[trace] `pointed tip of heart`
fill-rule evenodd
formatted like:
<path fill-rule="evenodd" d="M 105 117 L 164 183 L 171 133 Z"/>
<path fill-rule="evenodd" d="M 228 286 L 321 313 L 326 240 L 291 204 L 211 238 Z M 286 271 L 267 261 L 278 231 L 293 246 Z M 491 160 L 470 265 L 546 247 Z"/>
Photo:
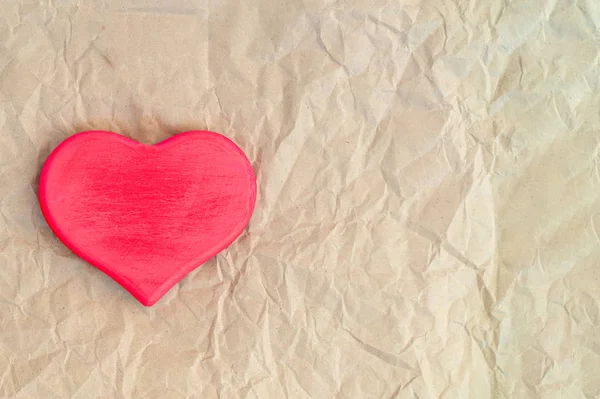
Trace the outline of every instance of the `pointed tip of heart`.
<path fill-rule="evenodd" d="M 110 273 L 111 277 L 124 288 L 141 304 L 146 307 L 151 307 L 157 303 L 179 280 L 171 282 L 163 282 L 163 284 L 159 286 L 155 286 L 151 288 L 147 286 L 146 287 L 140 286 L 120 275 L 115 275 Z"/>
<path fill-rule="evenodd" d="M 147 307 L 151 307 L 158 302 L 159 298 L 155 299 L 143 298 L 136 298 L 143 306 Z"/>
<path fill-rule="evenodd" d="M 134 288 L 129 287 L 121 283 L 120 283 L 135 299 L 145 307 L 152 307 L 163 297 L 166 292 L 158 291 L 148 294 L 144 293 L 140 293 L 139 291 Z"/>
<path fill-rule="evenodd" d="M 155 305 L 159 300 L 163 298 L 166 293 L 173 287 L 169 286 L 165 289 L 159 289 L 149 294 L 136 297 L 136 298 L 143 306 L 147 307 L 151 307 Z M 177 283 L 175 281 L 174 285 Z"/>
<path fill-rule="evenodd" d="M 138 302 L 140 302 L 143 306 L 147 307 L 151 307 L 163 296 L 159 295 L 160 296 L 154 295 L 148 295 L 137 292 L 132 292 L 128 290 L 130 289 L 126 287 L 126 288 Z"/>

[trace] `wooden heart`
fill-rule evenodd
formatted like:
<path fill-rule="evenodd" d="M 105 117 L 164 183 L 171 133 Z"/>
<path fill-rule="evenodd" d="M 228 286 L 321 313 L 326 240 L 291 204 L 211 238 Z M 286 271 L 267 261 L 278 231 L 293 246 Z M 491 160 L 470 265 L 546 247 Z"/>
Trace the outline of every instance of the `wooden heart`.
<path fill-rule="evenodd" d="M 231 244 L 242 232 L 249 222 L 256 200 L 256 179 L 250 163 L 239 147 L 221 134 L 205 131 L 192 131 L 179 134 L 156 145 L 148 146 L 112 132 L 102 131 L 88 131 L 74 135 L 63 142 L 51 153 L 44 166 L 40 178 L 39 195 L 42 212 L 50 227 L 62 242 L 75 253 L 117 281 L 145 306 L 152 306 L 174 285 L 190 272 Z"/>

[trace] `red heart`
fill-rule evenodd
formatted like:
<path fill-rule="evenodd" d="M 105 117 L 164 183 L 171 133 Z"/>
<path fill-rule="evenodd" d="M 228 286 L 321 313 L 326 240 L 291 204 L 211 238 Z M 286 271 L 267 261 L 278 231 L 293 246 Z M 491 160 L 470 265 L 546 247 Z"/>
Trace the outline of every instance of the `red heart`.
<path fill-rule="evenodd" d="M 151 306 L 188 273 L 231 244 L 242 232 L 249 222 L 256 200 L 256 179 L 250 163 L 239 147 L 222 135 L 205 131 L 192 131 L 179 134 L 154 146 L 148 146 L 111 132 L 101 131 L 89 131 L 77 134 L 64 141 L 50 155 L 43 168 L 40 179 L 39 194 L 42 211 L 49 225 L 61 241 L 75 253 L 114 279 L 146 306 Z"/>

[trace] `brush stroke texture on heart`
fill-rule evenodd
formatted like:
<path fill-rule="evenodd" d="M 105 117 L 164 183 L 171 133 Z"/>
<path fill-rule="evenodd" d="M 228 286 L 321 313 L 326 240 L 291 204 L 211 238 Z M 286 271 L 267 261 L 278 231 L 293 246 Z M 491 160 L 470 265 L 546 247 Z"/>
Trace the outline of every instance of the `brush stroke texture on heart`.
<path fill-rule="evenodd" d="M 179 134 L 154 146 L 148 146 L 111 132 L 101 131 L 89 131 L 74 135 L 58 146 L 48 158 L 42 171 L 39 190 L 41 207 L 48 224 L 65 245 L 78 255 L 110 276 L 124 287 L 144 305 L 151 306 L 188 273 L 224 249 L 238 237 L 249 222 L 256 200 L 256 179 L 250 163 L 239 147 L 221 134 L 204 131 L 192 131 Z"/>

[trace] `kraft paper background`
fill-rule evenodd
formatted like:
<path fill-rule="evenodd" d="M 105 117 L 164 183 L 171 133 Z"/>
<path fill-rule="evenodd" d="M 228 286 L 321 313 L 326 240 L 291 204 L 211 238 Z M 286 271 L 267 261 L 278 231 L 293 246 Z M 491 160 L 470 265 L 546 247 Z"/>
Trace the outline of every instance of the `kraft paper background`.
<path fill-rule="evenodd" d="M 600 396 L 600 5 L 597 0 L 293 0 L 169 0 L 4 0 L 0 9 L 0 398 L 592 398 Z M 190 274 L 152 308 L 144 308 L 112 280 L 74 255 L 51 232 L 38 209 L 37 188 L 40 170 L 50 151 L 71 134 L 87 129 L 107 129 L 151 145 L 190 128 L 218 131 L 237 142 L 252 162 L 258 177 L 258 204 L 248 229 L 231 247 Z"/>

